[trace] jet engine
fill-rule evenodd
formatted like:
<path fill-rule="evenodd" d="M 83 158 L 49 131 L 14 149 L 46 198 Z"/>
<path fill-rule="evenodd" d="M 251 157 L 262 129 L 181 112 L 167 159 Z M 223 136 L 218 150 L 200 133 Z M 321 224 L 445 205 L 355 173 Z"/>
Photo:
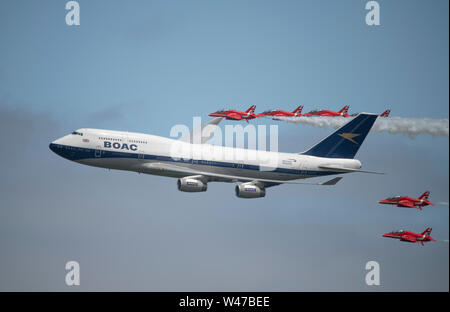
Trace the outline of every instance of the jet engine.
<path fill-rule="evenodd" d="M 186 178 L 182 178 L 178 179 L 177 183 L 178 189 L 179 191 L 188 192 L 203 192 L 207 190 L 207 183 L 203 183 L 203 182 L 197 179 L 193 178 L 185 177 Z"/>
<path fill-rule="evenodd" d="M 265 197 L 266 192 L 264 187 L 260 187 L 250 182 L 248 183 L 240 183 L 242 184 L 236 186 L 235 188 L 236 196 L 242 198 L 256 198 Z"/>

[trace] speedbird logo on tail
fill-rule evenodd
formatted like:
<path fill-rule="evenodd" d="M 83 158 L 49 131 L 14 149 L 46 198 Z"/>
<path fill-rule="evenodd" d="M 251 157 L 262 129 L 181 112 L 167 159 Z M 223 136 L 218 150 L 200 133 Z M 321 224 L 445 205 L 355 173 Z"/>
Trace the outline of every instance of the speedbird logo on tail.
<path fill-rule="evenodd" d="M 361 134 L 349 133 L 342 133 L 338 135 L 356 144 L 360 144 L 359 143 L 352 139 L 354 138 L 360 135 Z"/>

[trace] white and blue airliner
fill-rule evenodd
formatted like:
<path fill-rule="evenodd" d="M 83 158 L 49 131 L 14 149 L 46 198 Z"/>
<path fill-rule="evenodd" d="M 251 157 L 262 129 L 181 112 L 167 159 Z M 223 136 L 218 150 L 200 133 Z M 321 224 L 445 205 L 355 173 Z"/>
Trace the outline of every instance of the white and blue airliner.
<path fill-rule="evenodd" d="M 327 137 L 306 151 L 299 153 L 282 153 L 266 151 L 254 151 L 258 157 L 254 159 L 241 159 L 237 156 L 248 150 L 230 147 L 222 147 L 223 153 L 238 155 L 231 160 L 225 158 L 209 157 L 209 153 L 202 153 L 211 146 L 203 141 L 197 144 L 146 134 L 86 128 L 79 129 L 50 143 L 50 149 L 60 156 L 83 165 L 179 178 L 177 182 L 178 190 L 186 192 L 206 192 L 208 182 L 229 182 L 236 183 L 235 192 L 239 198 L 253 198 L 264 197 L 268 187 L 286 183 L 295 184 L 334 185 L 342 178 L 338 177 L 323 183 L 309 183 L 300 180 L 310 178 L 354 172 L 377 173 L 361 170 L 361 161 L 353 159 L 379 115 L 361 113 Z M 202 155 L 198 157 L 173 154 L 174 143 L 182 145 L 192 151 L 191 155 Z M 272 159 L 275 163 L 272 169 L 262 168 L 261 163 L 258 159 Z M 222 118 L 217 118 L 211 124 L 216 125 Z"/>

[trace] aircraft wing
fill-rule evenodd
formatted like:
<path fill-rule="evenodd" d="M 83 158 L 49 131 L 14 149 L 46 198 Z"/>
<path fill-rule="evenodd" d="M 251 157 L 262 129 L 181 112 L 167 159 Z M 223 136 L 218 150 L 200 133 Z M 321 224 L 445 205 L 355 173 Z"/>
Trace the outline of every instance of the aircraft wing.
<path fill-rule="evenodd" d="M 242 120 L 242 116 L 237 114 L 228 114 L 226 117 L 230 119 L 237 120 Z"/>
<path fill-rule="evenodd" d="M 400 206 L 411 208 L 418 208 L 410 202 L 408 201 L 399 201 L 398 204 Z"/>
<path fill-rule="evenodd" d="M 207 123 L 200 126 L 200 127 L 196 128 L 191 131 L 189 135 L 186 135 L 180 138 L 179 141 L 190 143 L 199 143 L 203 144 L 207 142 L 212 136 L 212 135 L 218 124 L 222 121 L 223 117 L 217 117 Z M 197 135 L 200 139 L 200 142 L 194 142 L 194 137 L 196 137 Z"/>
<path fill-rule="evenodd" d="M 328 170 L 336 172 L 344 173 L 357 172 L 363 173 L 380 174 L 384 174 L 384 173 L 372 171 L 368 171 L 356 169 L 342 167 L 338 166 L 330 165 L 326 166 L 319 166 L 319 168 Z"/>
<path fill-rule="evenodd" d="M 180 174 L 186 176 L 198 176 L 204 178 L 208 181 L 236 182 L 252 182 L 262 184 L 266 187 L 274 186 L 280 184 L 294 184 L 317 185 L 334 185 L 340 181 L 343 177 L 337 177 L 325 182 L 321 183 L 313 183 L 303 182 L 296 180 L 289 180 L 287 181 L 283 180 L 263 179 L 253 178 L 241 176 L 236 176 L 224 174 L 214 173 L 197 170 L 191 168 L 183 167 L 165 163 L 147 163 L 142 165 L 147 169 L 156 170 L 166 171 L 169 173 L 175 173 Z"/>

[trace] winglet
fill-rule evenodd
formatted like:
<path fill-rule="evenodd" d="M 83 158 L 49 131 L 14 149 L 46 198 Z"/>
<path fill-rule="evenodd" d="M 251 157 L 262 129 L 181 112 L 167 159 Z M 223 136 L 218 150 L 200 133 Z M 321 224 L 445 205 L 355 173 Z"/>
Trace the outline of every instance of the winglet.
<path fill-rule="evenodd" d="M 334 185 L 338 183 L 342 178 L 343 177 L 337 177 L 335 178 L 334 178 L 330 180 L 320 184 L 321 185 Z"/>
<path fill-rule="evenodd" d="M 195 129 L 191 131 L 189 135 L 184 136 L 179 139 L 179 141 L 190 143 L 194 143 L 194 136 L 196 136 L 200 137 L 200 141 L 199 143 L 203 144 L 205 143 L 211 138 L 214 131 L 218 124 L 222 121 L 223 117 L 217 117 Z"/>

